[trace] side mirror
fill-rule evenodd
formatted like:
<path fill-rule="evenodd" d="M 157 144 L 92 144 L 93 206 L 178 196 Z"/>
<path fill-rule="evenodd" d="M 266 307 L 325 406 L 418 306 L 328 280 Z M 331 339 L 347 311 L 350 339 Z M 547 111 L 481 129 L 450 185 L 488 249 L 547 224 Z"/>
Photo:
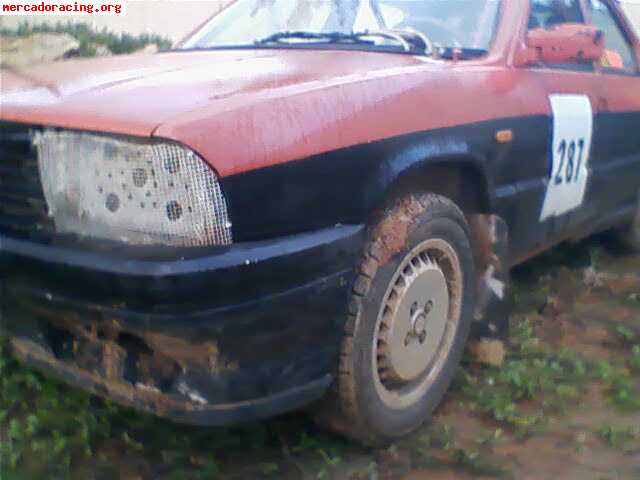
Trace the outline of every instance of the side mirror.
<path fill-rule="evenodd" d="M 558 25 L 548 29 L 541 28 L 530 30 L 527 35 L 526 46 L 519 51 L 515 59 L 516 66 L 527 66 L 539 63 L 550 64 L 580 63 L 598 61 L 605 55 L 605 42 L 604 33 L 596 27 L 588 25 L 567 23 Z"/>

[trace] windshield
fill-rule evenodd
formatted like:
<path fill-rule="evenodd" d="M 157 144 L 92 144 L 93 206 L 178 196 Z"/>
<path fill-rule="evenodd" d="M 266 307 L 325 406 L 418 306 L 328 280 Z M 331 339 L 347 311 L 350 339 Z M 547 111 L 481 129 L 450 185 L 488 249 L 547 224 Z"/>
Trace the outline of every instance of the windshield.
<path fill-rule="evenodd" d="M 237 0 L 183 43 L 182 48 L 207 48 L 237 46 L 252 46 L 280 32 L 308 32 L 322 34 L 334 33 L 349 34 L 368 31 L 416 31 L 425 36 L 435 45 L 444 48 L 488 50 L 492 41 L 500 7 L 501 0 L 272 0 Z M 294 46 L 322 41 L 293 35 L 289 38 L 280 36 L 279 45 Z M 390 44 L 388 39 L 377 37 L 371 41 L 367 48 Z"/>

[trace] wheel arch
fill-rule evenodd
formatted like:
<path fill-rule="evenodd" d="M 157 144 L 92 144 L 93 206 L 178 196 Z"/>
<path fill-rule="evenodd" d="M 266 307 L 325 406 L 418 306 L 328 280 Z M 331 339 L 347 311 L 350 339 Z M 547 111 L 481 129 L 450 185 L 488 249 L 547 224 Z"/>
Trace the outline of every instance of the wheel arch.
<path fill-rule="evenodd" d="M 426 192 L 438 194 L 450 199 L 460 207 L 465 214 L 478 213 L 489 213 L 493 211 L 494 205 L 492 192 L 494 183 L 485 168 L 485 162 L 481 157 L 468 153 L 447 153 L 413 160 L 409 158 L 400 157 L 382 163 L 376 179 L 377 185 L 376 190 L 380 194 L 372 206 L 374 210 L 382 207 L 397 198 L 411 193 Z"/>

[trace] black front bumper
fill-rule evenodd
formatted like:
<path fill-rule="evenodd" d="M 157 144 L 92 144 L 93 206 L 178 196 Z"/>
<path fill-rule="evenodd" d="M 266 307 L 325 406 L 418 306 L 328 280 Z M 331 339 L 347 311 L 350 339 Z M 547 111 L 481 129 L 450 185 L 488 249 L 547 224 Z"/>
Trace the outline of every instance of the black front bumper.
<path fill-rule="evenodd" d="M 143 259 L 124 256 L 113 250 L 89 251 L 60 246 L 44 245 L 0 235 L 0 326 L 10 337 L 15 354 L 29 364 L 100 395 L 107 396 L 123 404 L 188 423 L 219 425 L 263 418 L 301 407 L 320 397 L 331 382 L 337 360 L 355 263 L 362 249 L 363 226 L 338 226 L 325 230 L 273 240 L 216 249 L 205 254 L 178 260 Z"/>

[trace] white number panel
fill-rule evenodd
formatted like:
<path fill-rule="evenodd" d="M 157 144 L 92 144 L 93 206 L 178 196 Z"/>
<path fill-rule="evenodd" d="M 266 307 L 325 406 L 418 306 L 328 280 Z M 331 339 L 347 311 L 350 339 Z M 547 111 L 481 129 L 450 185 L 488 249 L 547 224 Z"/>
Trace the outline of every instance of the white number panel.
<path fill-rule="evenodd" d="M 593 112 L 591 103 L 588 97 L 583 95 L 550 95 L 550 101 L 553 114 L 552 169 L 540 219 L 542 221 L 554 216 L 558 216 L 573 210 L 582 205 L 587 185 L 589 170 L 588 165 L 591 147 L 593 128 Z"/>

